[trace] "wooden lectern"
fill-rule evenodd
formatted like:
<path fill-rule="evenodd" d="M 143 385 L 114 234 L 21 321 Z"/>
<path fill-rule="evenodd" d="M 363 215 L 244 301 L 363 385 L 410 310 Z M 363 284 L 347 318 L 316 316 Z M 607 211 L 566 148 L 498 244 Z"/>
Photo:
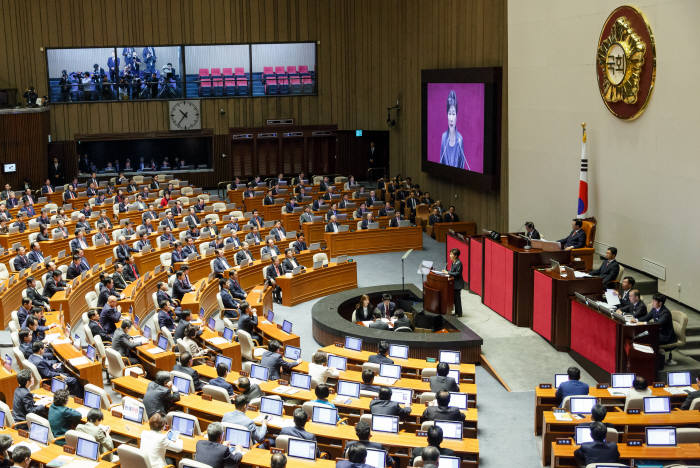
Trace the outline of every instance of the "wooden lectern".
<path fill-rule="evenodd" d="M 430 271 L 423 285 L 423 294 L 424 310 L 432 313 L 441 314 L 446 314 L 450 313 L 454 304 L 454 281 L 451 276 Z"/>

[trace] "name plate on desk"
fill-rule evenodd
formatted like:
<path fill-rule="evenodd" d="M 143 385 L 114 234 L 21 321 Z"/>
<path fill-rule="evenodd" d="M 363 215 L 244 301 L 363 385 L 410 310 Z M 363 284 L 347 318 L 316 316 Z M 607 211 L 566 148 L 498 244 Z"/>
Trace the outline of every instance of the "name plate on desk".
<path fill-rule="evenodd" d="M 429 358 L 426 358 L 426 362 L 429 363 L 434 363 L 436 362 L 436 358 L 431 357 L 427 357 Z"/>
<path fill-rule="evenodd" d="M 334 346 L 341 348 L 344 348 L 344 344 L 342 343 L 336 343 L 338 342 L 334 343 Z"/>
<path fill-rule="evenodd" d="M 113 416 L 117 418 L 121 418 L 123 417 L 123 413 L 122 412 L 115 409 L 113 409 L 111 413 L 112 415 Z"/>
<path fill-rule="evenodd" d="M 419 437 L 427 437 L 427 431 L 417 430 L 416 432 L 416 436 Z"/>
<path fill-rule="evenodd" d="M 270 449 L 270 453 L 272 454 L 281 453 L 279 454 L 283 454 L 285 453 L 284 449 L 275 447 L 271 447 Z"/>
<path fill-rule="evenodd" d="M 636 447 L 637 446 L 641 446 L 643 445 L 643 441 L 641 440 L 628 440 L 627 443 L 628 446 Z"/>
<path fill-rule="evenodd" d="M 549 389 L 553 388 L 553 385 L 550 383 L 540 383 L 539 386 L 540 389 Z"/>
<path fill-rule="evenodd" d="M 664 388 L 666 384 L 663 382 L 654 382 L 653 384 L 653 388 Z"/>
<path fill-rule="evenodd" d="M 244 377 L 248 377 L 249 375 L 249 373 L 245 371 L 239 371 L 239 375 Z"/>
<path fill-rule="evenodd" d="M 626 412 L 628 414 L 641 414 L 641 409 L 637 408 L 628 408 Z"/>
<path fill-rule="evenodd" d="M 556 441 L 556 445 L 572 445 L 572 440 L 569 438 L 557 438 Z"/>
<path fill-rule="evenodd" d="M 609 384 L 604 383 L 600 383 L 596 385 L 597 390 L 598 389 L 605 389 L 609 388 Z"/>
<path fill-rule="evenodd" d="M 71 454 L 75 454 L 75 448 L 64 445 L 63 448 L 63 452 L 66 453 Z"/>

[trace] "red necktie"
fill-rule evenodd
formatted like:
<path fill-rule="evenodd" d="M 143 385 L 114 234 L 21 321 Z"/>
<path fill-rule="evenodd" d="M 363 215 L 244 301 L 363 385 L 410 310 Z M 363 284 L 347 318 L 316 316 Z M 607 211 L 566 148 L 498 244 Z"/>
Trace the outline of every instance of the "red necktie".
<path fill-rule="evenodd" d="M 51 187 L 49 185 L 48 192 L 49 193 L 53 193 L 53 191 Z"/>
<path fill-rule="evenodd" d="M 275 265 L 275 270 L 277 275 L 279 276 L 279 271 L 277 265 Z"/>
<path fill-rule="evenodd" d="M 135 278 L 138 278 L 138 275 L 135 268 L 133 264 L 131 265 L 132 271 L 133 273 Z"/>
<path fill-rule="evenodd" d="M 69 192 L 70 194 L 70 198 L 73 199 L 74 197 L 73 192 Z"/>

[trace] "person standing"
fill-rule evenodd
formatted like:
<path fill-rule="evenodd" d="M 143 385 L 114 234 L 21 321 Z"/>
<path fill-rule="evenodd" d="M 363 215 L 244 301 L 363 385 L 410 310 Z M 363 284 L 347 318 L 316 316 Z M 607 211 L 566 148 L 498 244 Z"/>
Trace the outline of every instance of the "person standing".
<path fill-rule="evenodd" d="M 454 308 L 456 316 L 461 317 L 462 315 L 461 292 L 465 285 L 462 273 L 463 273 L 463 267 L 462 263 L 459 259 L 460 255 L 460 251 L 454 247 L 450 252 L 450 257 L 452 264 L 449 271 L 444 271 L 454 279 Z"/>

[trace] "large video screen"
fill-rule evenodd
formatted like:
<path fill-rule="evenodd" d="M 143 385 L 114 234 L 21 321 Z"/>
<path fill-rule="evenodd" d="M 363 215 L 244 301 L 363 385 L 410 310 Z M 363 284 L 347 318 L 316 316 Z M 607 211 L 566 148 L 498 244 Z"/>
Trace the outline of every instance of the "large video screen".
<path fill-rule="evenodd" d="M 464 183 L 479 189 L 489 190 L 497 187 L 500 162 L 500 120 L 501 68 L 477 68 L 475 69 L 433 70 L 422 70 L 423 133 L 422 170 L 436 176 Z"/>
<path fill-rule="evenodd" d="M 187 89 L 186 93 L 189 98 L 210 97 L 246 96 L 250 94 L 250 47 L 247 43 L 239 45 L 219 45 L 185 46 Z"/>
<path fill-rule="evenodd" d="M 106 48 L 47 49 L 48 86 L 50 102 L 83 102 L 128 100 L 169 99 L 183 97 L 183 82 L 181 77 L 183 62 L 180 46 L 123 46 Z"/>
<path fill-rule="evenodd" d="M 316 70 L 316 43 L 312 42 L 299 43 L 252 44 L 251 49 L 252 71 L 252 95 L 259 96 L 285 94 L 316 94 L 317 81 Z"/>

